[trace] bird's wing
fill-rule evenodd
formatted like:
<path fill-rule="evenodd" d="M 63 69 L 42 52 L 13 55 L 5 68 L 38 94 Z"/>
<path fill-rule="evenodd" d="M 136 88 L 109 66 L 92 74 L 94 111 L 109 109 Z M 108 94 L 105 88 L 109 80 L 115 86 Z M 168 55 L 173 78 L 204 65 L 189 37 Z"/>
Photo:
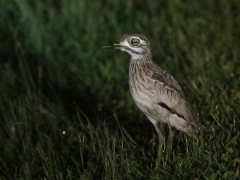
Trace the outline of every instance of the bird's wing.
<path fill-rule="evenodd" d="M 176 80 L 168 73 L 165 71 L 161 69 L 161 71 L 154 71 L 152 75 L 153 83 L 154 88 L 156 93 L 156 99 L 158 104 L 169 111 L 169 113 L 174 114 L 175 114 L 185 120 L 190 122 L 194 119 L 193 115 L 190 109 L 185 100 L 184 95 L 180 86 Z"/>
<path fill-rule="evenodd" d="M 169 111 L 169 114 L 174 114 L 188 122 L 191 126 L 193 130 L 197 132 L 202 130 L 206 128 L 200 123 L 199 124 L 198 118 L 191 110 L 186 101 L 184 95 L 180 86 L 176 80 L 167 72 L 163 70 L 159 67 L 158 66 L 154 66 L 150 68 L 152 69 L 152 74 L 151 76 L 153 81 L 153 87 L 155 92 L 156 102 L 157 104 L 168 111 Z"/>

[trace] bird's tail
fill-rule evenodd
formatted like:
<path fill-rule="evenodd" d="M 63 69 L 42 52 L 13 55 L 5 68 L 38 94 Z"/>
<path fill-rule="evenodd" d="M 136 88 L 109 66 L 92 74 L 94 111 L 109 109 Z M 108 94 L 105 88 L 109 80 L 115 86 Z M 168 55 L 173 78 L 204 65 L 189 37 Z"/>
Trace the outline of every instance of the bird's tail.
<path fill-rule="evenodd" d="M 197 119 L 195 122 L 189 122 L 188 127 L 187 135 L 188 133 L 188 135 L 193 137 L 197 139 L 200 132 L 204 130 L 205 129 L 205 125 L 204 127 Z"/>

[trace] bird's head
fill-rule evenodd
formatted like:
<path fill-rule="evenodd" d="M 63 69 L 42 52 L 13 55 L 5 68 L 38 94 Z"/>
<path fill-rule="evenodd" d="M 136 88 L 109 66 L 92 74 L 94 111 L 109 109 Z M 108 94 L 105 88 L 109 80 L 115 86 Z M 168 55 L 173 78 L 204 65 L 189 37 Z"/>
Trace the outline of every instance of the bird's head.
<path fill-rule="evenodd" d="M 127 34 L 123 36 L 123 37 L 119 43 L 115 43 L 110 45 L 103 46 L 104 48 L 108 48 L 119 49 L 122 51 L 126 51 L 127 53 L 131 55 L 132 59 L 134 59 L 145 56 L 145 55 L 149 55 L 151 54 L 150 49 L 150 43 L 147 38 L 143 35 L 139 34 Z"/>

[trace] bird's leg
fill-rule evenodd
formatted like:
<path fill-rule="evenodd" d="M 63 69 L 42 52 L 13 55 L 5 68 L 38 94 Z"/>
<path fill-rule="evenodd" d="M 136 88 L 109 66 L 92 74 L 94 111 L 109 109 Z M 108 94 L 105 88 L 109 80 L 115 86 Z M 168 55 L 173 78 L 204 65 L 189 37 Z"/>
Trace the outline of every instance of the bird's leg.
<path fill-rule="evenodd" d="M 160 164 L 162 154 L 163 146 L 165 149 L 165 139 L 160 129 L 159 130 L 158 122 L 156 121 L 154 121 L 153 124 L 158 135 L 158 146 L 157 157 L 155 167 L 155 169 L 158 169 Z"/>
<path fill-rule="evenodd" d="M 158 122 L 158 121 L 154 119 L 150 116 L 147 116 L 148 118 L 152 123 L 153 124 L 158 136 L 158 144 L 157 157 L 155 167 L 155 169 L 159 169 L 161 159 L 162 155 L 163 147 L 165 151 L 165 139 L 159 127 Z"/>
<path fill-rule="evenodd" d="M 157 154 L 157 158 L 156 162 L 155 169 L 159 169 L 159 165 L 161 161 L 163 148 L 163 146 L 165 150 L 165 139 L 163 135 L 159 129 L 158 136 L 158 141 L 159 141 Z"/>
<path fill-rule="evenodd" d="M 168 123 L 168 127 L 169 131 L 167 144 L 166 151 L 166 160 L 168 160 L 169 154 L 172 150 L 173 139 L 174 137 L 174 132 L 170 124 L 169 123 L 168 121 L 167 125 Z"/>

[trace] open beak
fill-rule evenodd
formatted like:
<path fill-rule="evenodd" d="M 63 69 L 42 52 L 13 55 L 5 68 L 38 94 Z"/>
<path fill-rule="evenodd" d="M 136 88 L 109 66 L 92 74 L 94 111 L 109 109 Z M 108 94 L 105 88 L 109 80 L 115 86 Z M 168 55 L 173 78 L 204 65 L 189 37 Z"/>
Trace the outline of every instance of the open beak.
<path fill-rule="evenodd" d="M 103 48 L 112 49 L 122 48 L 121 47 L 123 46 L 120 44 L 110 44 L 112 45 L 107 45 L 103 46 Z"/>

